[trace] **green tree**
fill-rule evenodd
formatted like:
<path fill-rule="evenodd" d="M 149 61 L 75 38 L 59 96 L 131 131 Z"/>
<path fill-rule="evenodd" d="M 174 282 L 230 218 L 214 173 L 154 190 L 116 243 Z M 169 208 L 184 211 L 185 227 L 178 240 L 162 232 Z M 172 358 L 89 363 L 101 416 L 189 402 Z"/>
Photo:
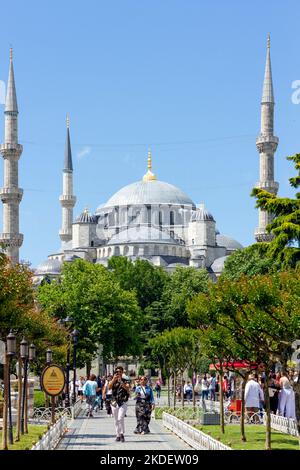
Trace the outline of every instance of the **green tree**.
<path fill-rule="evenodd" d="M 267 255 L 268 245 L 267 243 L 263 244 L 256 243 L 242 250 L 238 250 L 233 253 L 226 259 L 223 272 L 222 271 L 221 277 L 231 280 L 236 280 L 243 275 L 252 276 L 259 274 L 264 274 L 279 271 L 281 268 L 281 264 L 279 261 L 275 261 L 271 257 Z"/>
<path fill-rule="evenodd" d="M 270 213 L 274 214 L 274 219 L 267 227 L 268 232 L 272 233 L 274 237 L 272 241 L 267 244 L 268 248 L 266 253 L 273 259 L 280 262 L 285 267 L 295 267 L 300 260 L 300 192 L 296 193 L 295 198 L 281 198 L 259 188 L 254 188 L 252 192 L 252 196 L 256 197 L 257 202 L 256 207 L 263 209 Z M 300 153 L 286 158 L 293 162 L 298 173 L 296 176 L 289 179 L 290 184 L 293 188 L 298 189 L 300 185 Z"/>
<path fill-rule="evenodd" d="M 141 309 L 143 310 L 154 302 L 159 301 L 163 292 L 164 286 L 168 279 L 168 275 L 163 268 L 154 266 L 146 260 L 138 259 L 133 262 L 126 257 L 120 257 L 113 257 L 109 259 L 108 269 L 111 270 L 122 288 L 129 291 L 135 291 Z"/>
<path fill-rule="evenodd" d="M 189 325 L 188 317 L 186 308 L 188 300 L 197 294 L 203 292 L 207 292 L 209 281 L 209 276 L 206 270 L 202 269 L 198 270 L 192 267 L 185 268 L 183 267 L 177 267 L 174 273 L 170 277 L 169 282 L 165 284 L 165 286 L 162 297 L 163 313 L 163 327 L 170 329 L 181 326 L 184 327 L 188 327 Z"/>
<path fill-rule="evenodd" d="M 221 278 L 215 285 L 211 285 L 208 295 L 200 295 L 192 300 L 189 306 L 191 322 L 199 322 L 209 328 L 215 329 L 221 328 L 229 334 L 234 342 L 238 346 L 235 350 L 237 355 L 242 359 L 257 362 L 263 362 L 267 371 L 265 400 L 266 404 L 267 418 L 266 449 L 271 447 L 270 411 L 269 407 L 268 382 L 268 371 L 278 361 L 287 369 L 291 351 L 291 345 L 295 339 L 299 338 L 300 330 L 300 314 L 299 310 L 300 290 L 300 272 L 296 271 L 284 272 L 268 275 L 259 275 L 249 278 L 245 276 L 234 282 Z M 300 430 L 300 410 L 296 406 L 297 422 Z M 299 381 L 294 385 L 297 398 L 299 395 Z"/>
<path fill-rule="evenodd" d="M 64 264 L 60 281 L 49 284 L 45 284 L 38 289 L 38 300 L 41 305 L 56 318 L 64 318 L 68 315 L 74 319 L 74 325 L 79 331 L 78 354 L 79 365 L 86 363 L 88 368 L 101 343 L 103 347 L 103 359 L 116 358 L 122 355 L 136 355 L 140 353 L 140 346 L 141 312 L 136 299 L 135 293 L 127 291 L 121 288 L 114 275 L 101 265 L 95 265 L 83 260 L 77 260 L 71 264 Z"/>

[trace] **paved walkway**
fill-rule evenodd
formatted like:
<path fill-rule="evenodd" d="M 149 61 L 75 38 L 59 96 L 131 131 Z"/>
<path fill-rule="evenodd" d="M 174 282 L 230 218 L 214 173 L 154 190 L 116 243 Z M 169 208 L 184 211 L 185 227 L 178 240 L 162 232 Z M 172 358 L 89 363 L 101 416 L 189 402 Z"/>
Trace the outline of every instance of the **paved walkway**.
<path fill-rule="evenodd" d="M 87 418 L 84 416 L 80 416 L 72 422 L 68 432 L 64 435 L 57 450 L 119 450 L 174 450 L 191 449 L 186 443 L 162 426 L 162 420 L 156 420 L 152 418 L 150 425 L 151 434 L 145 435 L 137 435 L 133 433 L 136 425 L 135 410 L 135 402 L 130 400 L 125 421 L 125 443 L 115 441 L 115 434 L 114 419 L 106 414 L 106 410 L 101 410 L 94 414 L 94 418 Z"/>

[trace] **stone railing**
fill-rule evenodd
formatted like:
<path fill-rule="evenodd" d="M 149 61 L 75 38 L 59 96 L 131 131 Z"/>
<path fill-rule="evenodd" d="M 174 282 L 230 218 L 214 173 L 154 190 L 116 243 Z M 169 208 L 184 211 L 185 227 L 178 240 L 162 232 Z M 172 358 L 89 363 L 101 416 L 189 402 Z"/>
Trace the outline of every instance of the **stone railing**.
<path fill-rule="evenodd" d="M 214 439 L 208 435 L 170 414 L 163 411 L 163 425 L 174 433 L 192 447 L 192 448 L 200 450 L 232 450 L 231 448 Z"/>
<path fill-rule="evenodd" d="M 61 438 L 67 429 L 68 420 L 67 413 L 66 413 L 60 417 L 56 423 L 52 426 L 50 428 L 42 437 L 30 450 L 54 450 L 57 446 Z"/>
<path fill-rule="evenodd" d="M 299 436 L 296 422 L 294 419 L 288 418 L 282 416 L 271 414 L 271 428 L 279 431 L 285 434 L 289 434 L 295 436 Z M 266 415 L 264 414 L 263 422 L 266 424 Z"/>

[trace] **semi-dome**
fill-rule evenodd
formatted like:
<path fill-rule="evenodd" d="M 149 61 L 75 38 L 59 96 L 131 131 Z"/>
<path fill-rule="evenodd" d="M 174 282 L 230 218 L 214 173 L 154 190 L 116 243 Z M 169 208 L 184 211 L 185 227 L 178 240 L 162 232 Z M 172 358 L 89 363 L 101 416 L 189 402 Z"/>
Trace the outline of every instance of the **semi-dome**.
<path fill-rule="evenodd" d="M 62 261 L 57 259 L 48 259 L 36 267 L 35 272 L 36 275 L 53 274 L 60 274 L 62 265 Z"/>
<path fill-rule="evenodd" d="M 243 247 L 239 242 L 232 238 L 226 235 L 221 234 L 217 234 L 216 237 L 216 242 L 218 246 L 226 247 L 228 251 L 229 250 L 236 250 L 243 249 Z"/>
<path fill-rule="evenodd" d="M 228 256 L 222 256 L 224 257 L 217 258 L 212 264 L 210 268 L 215 274 L 219 274 L 222 272 L 224 268 L 225 262 L 227 260 Z"/>
<path fill-rule="evenodd" d="M 195 205 L 191 199 L 180 189 L 173 185 L 168 183 L 156 180 L 143 180 L 127 185 L 121 189 L 110 198 L 104 206 L 105 208 L 128 205 L 149 205 L 164 204 L 185 205 L 189 205 L 195 207 Z M 100 207 L 99 207 L 96 212 L 100 211 Z M 102 205 L 101 210 L 104 210 Z"/>
<path fill-rule="evenodd" d="M 157 244 L 160 243 L 176 245 L 180 244 L 175 239 L 171 238 L 168 232 L 162 231 L 153 227 L 142 226 L 140 227 L 133 227 L 122 231 L 112 236 L 107 245 L 113 245 L 135 243 L 153 243 Z"/>

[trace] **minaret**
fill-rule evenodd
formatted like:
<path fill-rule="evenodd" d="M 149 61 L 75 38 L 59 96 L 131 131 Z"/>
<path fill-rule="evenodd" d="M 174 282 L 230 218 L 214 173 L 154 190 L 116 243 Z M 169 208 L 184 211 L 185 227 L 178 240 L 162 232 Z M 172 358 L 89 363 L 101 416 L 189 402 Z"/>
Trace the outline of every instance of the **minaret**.
<path fill-rule="evenodd" d="M 18 142 L 18 111 L 13 64 L 13 56 L 12 49 L 10 49 L 10 63 L 4 114 L 5 118 L 4 142 L 0 147 L 0 151 L 4 160 L 4 183 L 3 187 L 0 191 L 0 197 L 3 203 L 3 233 L 0 234 L 0 243 L 3 244 L 5 252 L 13 264 L 19 263 L 19 249 L 23 242 L 23 235 L 19 233 L 19 207 L 23 194 L 23 190 L 18 187 L 18 162 L 24 148 Z"/>
<path fill-rule="evenodd" d="M 273 133 L 274 131 L 274 98 L 272 77 L 270 51 L 270 36 L 268 36 L 267 43 L 267 53 L 263 89 L 261 105 L 261 131 L 259 136 L 256 141 L 256 145 L 260 156 L 260 180 L 256 185 L 257 188 L 263 189 L 276 195 L 280 184 L 274 181 L 274 154 L 277 148 L 279 140 Z M 266 242 L 272 240 L 272 235 L 267 232 L 266 229 L 267 225 L 271 222 L 273 217 L 272 214 L 260 209 L 259 210 L 259 225 L 255 232 L 255 237 L 257 242 Z"/>
<path fill-rule="evenodd" d="M 66 140 L 64 161 L 63 176 L 63 193 L 59 199 L 61 203 L 62 209 L 62 226 L 59 232 L 60 238 L 63 242 L 69 242 L 72 238 L 73 209 L 77 198 L 73 194 L 73 172 L 72 157 L 70 140 L 69 125 L 69 118 L 67 115 L 67 133 Z"/>

